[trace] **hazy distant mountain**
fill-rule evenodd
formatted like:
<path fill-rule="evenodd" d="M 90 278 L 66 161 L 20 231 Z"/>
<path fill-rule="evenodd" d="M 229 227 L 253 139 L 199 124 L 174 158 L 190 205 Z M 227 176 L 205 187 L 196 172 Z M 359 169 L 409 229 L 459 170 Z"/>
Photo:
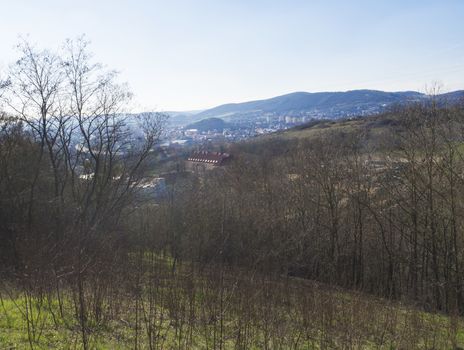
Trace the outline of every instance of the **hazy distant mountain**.
<path fill-rule="evenodd" d="M 393 105 L 402 103 L 422 101 L 427 99 L 427 95 L 417 92 L 412 91 L 396 92 L 388 92 L 373 90 L 354 90 L 343 92 L 320 92 L 316 93 L 298 92 L 288 94 L 268 99 L 238 103 L 224 104 L 191 116 L 196 120 L 213 117 L 222 118 L 226 120 L 231 120 L 237 117 L 243 117 L 261 114 L 285 114 L 290 115 L 313 114 L 322 116 L 326 118 L 334 118 L 352 115 L 363 115 L 378 112 Z M 453 99 L 460 97 L 464 97 L 464 91 L 455 91 L 441 96 Z"/>
<path fill-rule="evenodd" d="M 464 98 L 464 90 L 457 90 L 459 91 L 455 91 L 446 93 L 439 95 L 439 97 L 442 101 L 450 103 L 463 102 Z"/>
<path fill-rule="evenodd" d="M 202 112 L 202 110 L 197 110 L 193 111 L 169 111 L 163 112 L 169 115 L 169 122 L 173 125 L 185 125 L 195 120 L 193 116 L 198 114 Z"/>
<path fill-rule="evenodd" d="M 413 91 L 389 92 L 374 90 L 354 90 L 343 92 L 319 92 L 315 93 L 297 92 L 262 100 L 226 104 L 202 111 L 172 112 L 166 112 L 171 116 L 170 121 L 172 125 L 185 125 L 209 118 L 220 118 L 228 122 L 235 121 L 239 119 L 253 121 L 254 118 L 265 115 L 286 116 L 299 116 L 304 115 L 315 118 L 335 119 L 350 116 L 359 116 L 379 113 L 394 105 L 414 102 L 427 101 L 429 95 Z M 438 96 L 442 100 L 454 103 L 459 100 L 464 100 L 464 91 L 460 90 L 443 94 Z"/>
<path fill-rule="evenodd" d="M 204 131 L 211 131 L 215 130 L 219 132 L 222 132 L 225 128 L 229 127 L 229 124 L 222 119 L 218 118 L 209 118 L 196 122 L 195 122 L 185 127 L 188 129 L 196 129 L 203 132 Z"/>

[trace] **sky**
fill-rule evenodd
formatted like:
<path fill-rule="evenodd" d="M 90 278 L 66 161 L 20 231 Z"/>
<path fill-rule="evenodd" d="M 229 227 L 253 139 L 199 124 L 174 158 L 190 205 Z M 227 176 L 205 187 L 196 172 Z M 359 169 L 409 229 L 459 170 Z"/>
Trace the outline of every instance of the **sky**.
<path fill-rule="evenodd" d="M 432 84 L 439 83 L 444 91 L 464 89 L 464 0 L 266 0 L 39 0 L 0 0 L 0 70 L 4 69 L 19 56 L 15 48 L 20 36 L 27 36 L 30 41 L 44 48 L 57 49 L 66 38 L 74 38 L 84 34 L 90 40 L 95 59 L 120 72 L 120 79 L 127 81 L 134 94 L 138 110 L 174 111 L 203 109 L 226 103 L 266 98 L 296 91 L 342 91 L 365 88 L 392 91 L 414 90 L 423 91 Z"/>

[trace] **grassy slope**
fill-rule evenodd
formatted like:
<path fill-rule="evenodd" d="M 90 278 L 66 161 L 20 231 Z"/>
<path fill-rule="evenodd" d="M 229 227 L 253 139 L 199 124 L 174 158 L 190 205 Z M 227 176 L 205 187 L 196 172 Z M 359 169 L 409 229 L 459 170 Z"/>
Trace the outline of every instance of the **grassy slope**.
<path fill-rule="evenodd" d="M 356 131 L 368 131 L 372 135 L 378 135 L 384 133 L 387 129 L 396 126 L 396 117 L 389 114 L 382 114 L 384 115 L 379 115 L 361 118 L 336 120 L 337 121 L 328 120 L 324 120 L 312 122 L 294 128 L 264 136 L 263 140 L 276 138 L 291 139 L 302 139 L 322 135 L 333 132 L 344 132 L 348 133 Z"/>
<path fill-rule="evenodd" d="M 464 327 L 461 319 L 428 313 L 363 294 L 343 291 L 300 279 L 261 279 L 255 275 L 252 281 L 249 275 L 238 273 L 226 274 L 221 292 L 217 271 L 192 272 L 188 265 L 183 265 L 174 273 L 169 269 L 155 269 L 162 277 L 156 281 L 157 293 L 157 349 L 216 349 L 221 315 L 223 327 L 223 349 L 356 349 L 448 349 L 464 345 Z M 32 301 L 33 318 L 37 328 L 33 349 L 80 349 L 80 333 L 69 294 L 64 306 L 64 317 L 60 319 L 58 303 L 54 299 L 39 306 L 36 299 Z M 129 296 L 118 302 L 119 313 L 97 324 L 91 322 L 91 349 L 134 349 L 136 340 L 135 329 L 138 328 L 138 349 L 149 349 L 145 336 L 147 328 L 142 320 L 135 321 L 135 300 Z M 31 349 L 24 312 L 25 300 L 19 293 L 15 296 L 3 292 L 0 307 L 0 349 Z M 138 305 L 147 306 L 147 299 L 142 297 Z M 179 310 L 184 310 L 184 315 L 176 319 Z M 225 307 L 222 313 L 219 308 L 222 302 Z M 154 278 L 148 274 L 147 283 Z"/>

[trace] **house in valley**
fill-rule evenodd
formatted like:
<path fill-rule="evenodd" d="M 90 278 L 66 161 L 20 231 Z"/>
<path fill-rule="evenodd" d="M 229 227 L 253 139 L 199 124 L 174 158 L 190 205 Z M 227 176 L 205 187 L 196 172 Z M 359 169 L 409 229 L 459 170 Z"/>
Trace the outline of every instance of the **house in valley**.
<path fill-rule="evenodd" d="M 186 164 L 186 169 L 195 172 L 209 170 L 222 166 L 230 160 L 231 156 L 230 154 L 221 152 L 199 151 L 194 151 L 188 156 Z"/>

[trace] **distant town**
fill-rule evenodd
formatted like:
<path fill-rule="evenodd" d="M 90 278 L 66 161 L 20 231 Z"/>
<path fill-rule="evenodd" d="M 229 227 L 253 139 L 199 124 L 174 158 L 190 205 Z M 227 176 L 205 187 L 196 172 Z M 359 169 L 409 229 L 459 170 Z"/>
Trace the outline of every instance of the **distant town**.
<path fill-rule="evenodd" d="M 215 123 L 210 121 L 216 120 L 219 118 L 208 118 L 196 123 L 185 125 L 169 125 L 162 147 L 171 146 L 175 147 L 196 145 L 208 143 L 227 142 L 233 142 L 288 129 L 316 120 L 327 119 L 354 118 L 369 115 L 377 114 L 385 110 L 385 105 L 352 111 L 338 110 L 331 111 L 331 113 L 315 111 L 298 113 L 299 114 L 289 113 L 248 113 L 241 116 L 237 116 L 230 122 Z M 200 128 L 194 126 L 201 122 Z"/>
<path fill-rule="evenodd" d="M 397 106 L 413 103 L 427 103 L 431 95 L 413 91 L 391 92 L 372 90 L 352 90 L 343 92 L 321 92 L 315 93 L 297 92 L 262 100 L 226 104 L 199 112 L 176 112 L 168 113 L 170 116 L 167 130 L 162 146 L 169 146 L 176 147 L 225 142 L 233 142 L 261 135 L 288 129 L 316 120 L 329 119 L 355 118 L 378 114 Z M 464 91 L 456 91 L 436 95 L 437 99 L 444 105 L 456 103 L 464 98 Z"/>

